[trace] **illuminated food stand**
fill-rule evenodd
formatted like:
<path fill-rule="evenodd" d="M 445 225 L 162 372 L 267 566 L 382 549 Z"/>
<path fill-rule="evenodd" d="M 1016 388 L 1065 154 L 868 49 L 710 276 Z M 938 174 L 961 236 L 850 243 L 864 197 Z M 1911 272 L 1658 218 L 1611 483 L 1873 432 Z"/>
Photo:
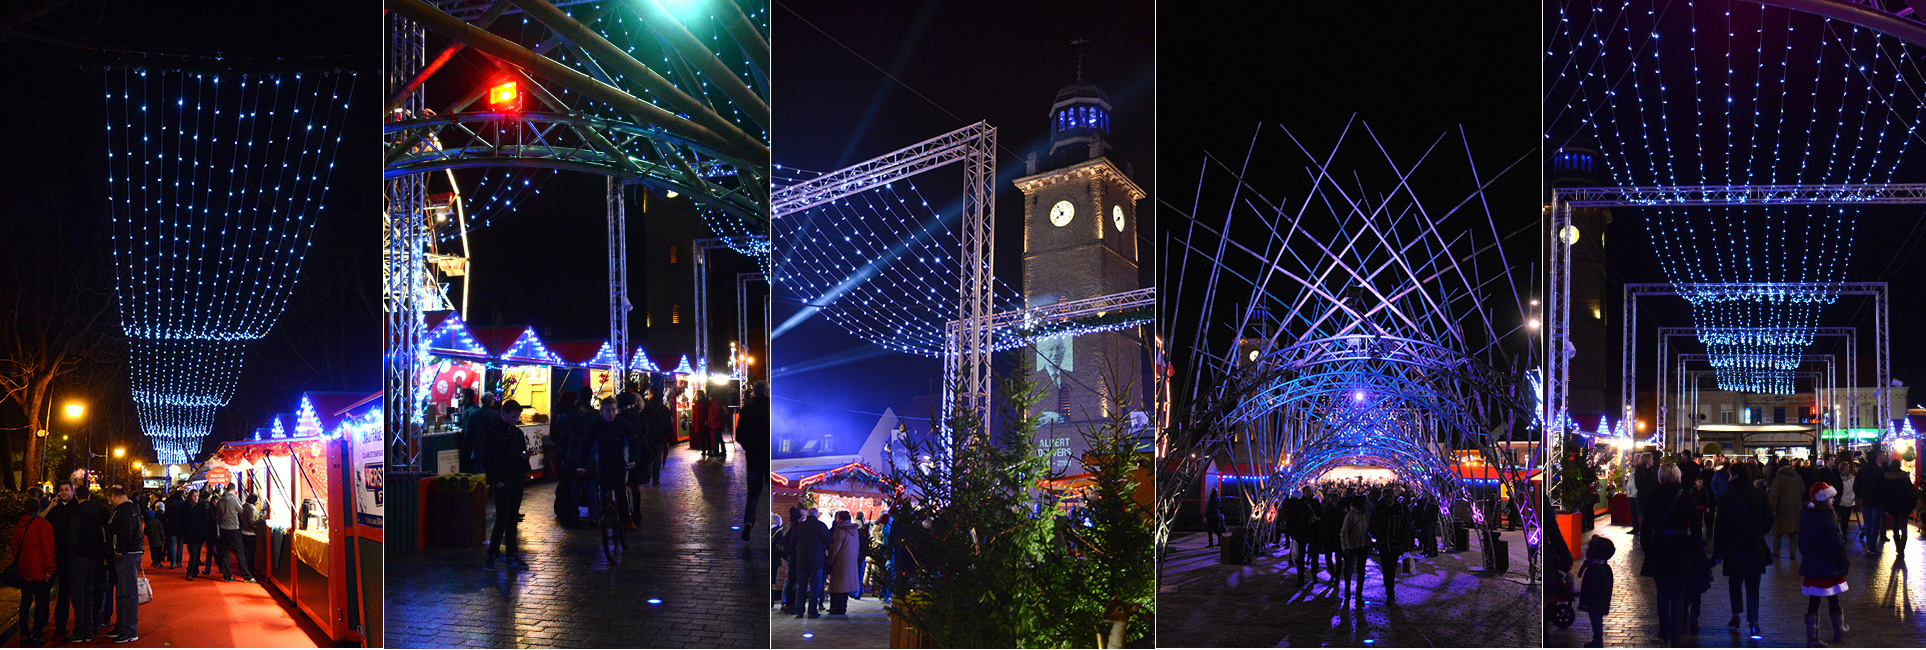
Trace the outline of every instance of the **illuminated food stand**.
<path fill-rule="evenodd" d="M 771 472 L 772 497 L 771 504 L 778 514 L 786 513 L 788 508 L 808 503 L 829 515 L 839 511 L 862 513 L 867 521 L 874 521 L 888 509 L 888 498 L 899 489 L 887 476 L 860 461 L 834 466 L 799 466 L 782 468 Z"/>
<path fill-rule="evenodd" d="M 487 362 L 493 359 L 493 355 L 477 341 L 458 314 L 454 312 L 446 312 L 430 317 L 430 329 L 425 337 L 426 363 L 421 364 L 421 385 L 428 387 L 431 408 L 430 421 L 439 422 L 451 421 L 460 408 L 459 400 L 461 388 L 474 389 L 479 395 Z"/>
<path fill-rule="evenodd" d="M 381 393 L 304 393 L 290 432 L 277 416 L 263 439 L 226 443 L 207 461 L 206 482 L 234 484 L 244 497 L 257 494 L 265 526 L 252 549 L 253 569 L 337 643 L 379 644 L 381 616 L 381 495 L 383 483 Z"/>
<path fill-rule="evenodd" d="M 428 315 L 429 331 L 425 334 L 418 386 L 426 387 L 428 403 L 418 407 L 425 409 L 425 427 L 418 452 L 427 467 L 441 474 L 459 472 L 460 397 L 462 388 L 473 389 L 478 396 L 481 392 L 487 363 L 495 356 L 477 340 L 458 313 L 451 311 Z"/>
<path fill-rule="evenodd" d="M 557 394 L 564 390 L 572 391 L 591 400 L 613 397 L 621 387 L 614 374 L 614 367 L 619 358 L 607 341 L 564 341 L 551 344 L 552 351 L 563 361 L 566 368 L 560 369 L 556 378 Z"/>
<path fill-rule="evenodd" d="M 533 327 L 525 327 L 518 330 L 502 328 L 479 328 L 474 330 L 475 338 L 490 350 L 501 350 L 493 356 L 495 361 L 488 366 L 483 383 L 504 402 L 514 400 L 523 407 L 521 422 L 514 423 L 523 431 L 529 449 L 533 454 L 529 459 L 532 478 L 545 475 L 546 463 L 541 450 L 549 429 L 549 422 L 553 409 L 551 401 L 561 391 L 552 389 L 554 370 L 565 363 L 541 341 Z M 497 345 L 503 341 L 511 341 L 504 345 Z"/>

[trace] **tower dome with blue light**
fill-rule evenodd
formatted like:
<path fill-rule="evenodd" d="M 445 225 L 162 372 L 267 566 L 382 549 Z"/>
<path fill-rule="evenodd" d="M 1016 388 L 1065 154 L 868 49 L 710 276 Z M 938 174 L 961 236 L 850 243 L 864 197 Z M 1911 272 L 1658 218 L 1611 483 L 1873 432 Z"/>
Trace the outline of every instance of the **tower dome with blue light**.
<path fill-rule="evenodd" d="M 1059 167 L 1105 156 L 1111 147 L 1108 141 L 1109 120 L 1112 107 L 1106 94 L 1094 83 L 1080 79 L 1060 89 L 1050 111 L 1052 145 L 1048 155 L 1053 167 Z"/>

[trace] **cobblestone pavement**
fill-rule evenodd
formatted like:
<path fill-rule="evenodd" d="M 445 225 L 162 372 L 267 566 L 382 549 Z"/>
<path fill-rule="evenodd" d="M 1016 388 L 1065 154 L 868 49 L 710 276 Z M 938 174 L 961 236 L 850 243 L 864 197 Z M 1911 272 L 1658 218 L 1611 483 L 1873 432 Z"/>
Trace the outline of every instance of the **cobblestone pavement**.
<path fill-rule="evenodd" d="M 552 505 L 554 482 L 533 483 L 525 494 L 520 535 L 529 570 L 482 571 L 483 549 L 427 549 L 419 554 L 389 556 L 387 576 L 387 648 L 615 647 L 768 648 L 770 639 L 766 606 L 769 564 L 767 528 L 753 525 L 750 541 L 740 540 L 745 468 L 739 448 L 732 445 L 729 462 L 705 461 L 686 447 L 671 448 L 661 488 L 644 487 L 642 527 L 629 533 L 626 553 L 612 566 L 602 556 L 599 533 L 593 529 L 566 530 L 555 524 Z"/>
<path fill-rule="evenodd" d="M 792 615 L 783 614 L 777 606 L 771 606 L 773 648 L 812 648 L 889 648 L 890 623 L 882 602 L 875 597 L 867 596 L 861 600 L 850 600 L 847 605 L 847 614 L 840 616 L 825 615 L 818 619 L 796 618 Z"/>
<path fill-rule="evenodd" d="M 1913 528 L 1905 550 L 1907 562 L 1897 565 L 1894 547 L 1889 541 L 1878 558 L 1866 556 L 1857 540 L 1857 523 L 1848 532 L 1855 540 L 1848 543 L 1849 590 L 1839 598 L 1851 630 L 1841 645 L 1849 647 L 1926 647 L 1926 618 L 1920 611 L 1926 604 L 1926 540 L 1919 539 L 1919 528 Z M 1761 581 L 1761 640 L 1725 625 L 1731 615 L 1726 579 L 1715 566 L 1713 584 L 1702 596 L 1701 632 L 1681 639 L 1684 644 L 1708 647 L 1797 647 L 1805 645 L 1804 616 L 1808 598 L 1801 593 L 1797 564 L 1781 559 L 1768 568 Z M 1659 646 L 1657 635 L 1654 581 L 1637 576 L 1644 552 L 1634 547 L 1628 526 L 1611 526 L 1601 519 L 1593 534 L 1607 536 L 1619 549 L 1611 563 L 1615 579 L 1611 609 L 1604 620 L 1606 646 Z M 1546 647 L 1575 647 L 1591 641 L 1590 621 L 1582 613 L 1569 629 L 1548 628 L 1545 639 Z M 1830 625 L 1822 602 L 1820 620 L 1822 642 L 1831 639 Z M 1909 567 L 1921 570 L 1919 574 L 1910 573 Z"/>
<path fill-rule="evenodd" d="M 1366 604 L 1362 609 L 1341 607 L 1327 571 L 1318 573 L 1318 581 L 1300 585 L 1283 552 L 1260 555 L 1251 566 L 1220 564 L 1216 548 L 1206 549 L 1202 533 L 1172 538 L 1159 586 L 1157 646 L 1162 647 L 1409 647 L 1422 646 L 1539 647 L 1542 606 L 1539 585 L 1526 583 L 1524 544 L 1520 532 L 1500 533 L 1509 542 L 1511 571 L 1502 575 L 1472 572 L 1483 560 L 1476 545 L 1467 553 L 1414 558 L 1414 572 L 1399 575 L 1395 602 L 1385 602 L 1382 579 L 1375 559 L 1366 566 Z"/>

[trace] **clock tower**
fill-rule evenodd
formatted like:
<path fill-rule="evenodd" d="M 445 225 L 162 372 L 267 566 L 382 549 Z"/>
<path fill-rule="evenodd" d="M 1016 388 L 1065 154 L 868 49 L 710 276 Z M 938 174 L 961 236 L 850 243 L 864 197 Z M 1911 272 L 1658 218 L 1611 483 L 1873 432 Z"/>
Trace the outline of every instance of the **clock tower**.
<path fill-rule="evenodd" d="M 1100 297 L 1142 289 L 1138 204 L 1147 194 L 1110 158 L 1108 97 L 1093 83 L 1080 80 L 1060 90 L 1049 113 L 1051 145 L 1041 161 L 1035 153 L 1028 157 L 1026 175 L 1013 181 L 1024 196 L 1023 292 L 1029 307 Z M 1084 446 L 1077 425 L 1107 419 L 1113 393 L 1127 389 L 1131 401 L 1126 411 L 1144 411 L 1150 389 L 1146 363 L 1148 328 L 1142 326 L 1078 336 L 1057 336 L 1037 342 L 1034 353 L 1038 383 L 1047 391 L 1040 405 L 1045 423 L 1037 437 L 1052 448 L 1057 469 L 1075 468 Z"/>

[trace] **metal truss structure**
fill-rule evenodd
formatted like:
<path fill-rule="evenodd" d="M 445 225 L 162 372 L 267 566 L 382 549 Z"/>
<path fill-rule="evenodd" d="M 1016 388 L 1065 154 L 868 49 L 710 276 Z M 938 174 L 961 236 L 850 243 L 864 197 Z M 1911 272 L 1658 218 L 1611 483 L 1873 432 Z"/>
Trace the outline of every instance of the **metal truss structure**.
<path fill-rule="evenodd" d="M 945 359 L 945 420 L 952 405 L 960 403 L 986 417 L 991 395 L 991 354 L 995 348 L 992 318 L 994 241 L 996 129 L 983 121 L 914 145 L 801 182 L 777 188 L 772 195 L 773 215 L 777 219 L 800 215 L 805 210 L 885 186 L 891 182 L 956 163 L 962 163 L 964 178 L 960 261 L 959 326 L 951 328 Z"/>
<path fill-rule="evenodd" d="M 1408 180 L 1427 160 L 1398 160 L 1374 142 L 1368 125 L 1353 124 L 1374 176 L 1333 167 L 1347 147 L 1343 137 L 1326 153 L 1295 146 L 1312 184 L 1295 204 L 1273 204 L 1233 160 L 1205 160 L 1199 186 L 1233 188 L 1220 225 L 1204 221 L 1202 196 L 1184 220 L 1167 229 L 1164 285 L 1180 295 L 1166 295 L 1161 340 L 1173 352 L 1168 421 L 1160 433 L 1157 539 L 1160 556 L 1185 494 L 1193 492 L 1211 463 L 1233 463 L 1252 513 L 1267 513 L 1298 487 L 1343 464 L 1367 464 L 1388 468 L 1446 506 L 1471 501 L 1475 521 L 1489 530 L 1499 489 L 1476 490 L 1458 474 L 1457 465 L 1484 465 L 1509 489 L 1531 546 L 1541 539 L 1533 472 L 1539 465 L 1540 425 L 1527 384 L 1526 312 L 1490 213 L 1431 212 Z M 1445 205 L 1478 206 L 1486 183 L 1466 147 L 1462 162 L 1438 163 L 1468 170 L 1464 193 L 1439 199 Z M 1345 187 L 1361 178 L 1390 179 L 1384 187 Z M 1258 517 L 1251 538 L 1264 539 L 1272 523 Z"/>
<path fill-rule="evenodd" d="M 1926 184 L 1821 184 L 1817 185 L 1782 185 L 1611 187 L 1574 187 L 1555 190 L 1570 207 L 1660 207 L 1871 204 L 1926 204 Z"/>
<path fill-rule="evenodd" d="M 434 235 L 427 199 L 428 172 L 472 168 L 548 169 L 608 176 L 610 334 L 620 374 L 629 348 L 625 193 L 629 185 L 688 196 L 698 205 L 709 228 L 746 255 L 766 255 L 769 199 L 768 99 L 770 50 L 765 28 L 758 28 L 734 2 L 714 6 L 717 34 L 700 39 L 658 0 L 599 4 L 569 13 L 558 7 L 585 3 L 568 0 L 387 0 L 389 47 L 385 76 L 384 177 L 387 183 L 384 241 L 384 305 L 386 312 L 384 380 L 392 465 L 403 470 L 418 468 L 424 396 L 417 369 L 422 360 L 425 260 Z M 454 58 L 469 50 L 480 55 L 473 63 L 499 73 L 496 79 L 516 84 L 518 104 L 477 109 L 489 87 L 474 88 L 439 110 L 427 107 L 425 89 Z M 503 16 L 521 12 L 528 20 L 520 43 L 490 30 Z M 662 52 L 665 70 L 658 72 L 636 58 L 637 48 Z M 642 35 L 591 27 L 634 17 Z M 743 70 L 724 63 L 711 43 L 741 56 Z M 432 60 L 426 48 L 429 33 L 448 43 Z"/>
<path fill-rule="evenodd" d="M 1652 296 L 1712 295 L 1747 296 L 1798 294 L 1864 295 L 1874 298 L 1874 402 L 1878 414 L 1890 414 L 1890 343 L 1888 339 L 1889 298 L 1886 282 L 1859 283 L 1626 283 L 1623 290 L 1621 366 L 1621 396 L 1624 419 L 1635 418 L 1638 364 L 1636 327 L 1639 297 Z M 1857 383 L 1857 330 L 1852 327 L 1819 327 L 1812 332 L 1817 336 L 1845 336 L 1848 340 L 1849 356 L 1845 365 L 1848 383 Z M 1665 394 L 1661 380 L 1654 433 L 1661 441 L 1666 440 L 1668 421 L 1665 410 Z M 1686 327 L 1669 327 L 1659 329 L 1660 353 L 1659 368 L 1663 369 L 1666 338 L 1681 332 L 1707 333 L 1705 329 Z M 1847 395 L 1853 404 L 1849 422 L 1857 426 L 1858 411 L 1856 407 L 1858 394 L 1856 390 Z M 1749 334 L 1759 334 L 1762 330 L 1748 330 Z"/>
<path fill-rule="evenodd" d="M 1671 422 L 1667 403 L 1669 399 L 1675 407 L 1683 404 L 1684 394 L 1673 395 L 1669 388 L 1667 374 L 1661 373 L 1658 378 L 1654 437 L 1661 443 L 1669 439 L 1667 435 Z M 1851 327 L 1820 327 L 1808 333 L 1816 337 L 1842 337 L 1846 339 L 1847 352 L 1843 363 L 1847 387 L 1852 388 L 1857 376 L 1857 330 Z M 1659 327 L 1658 332 L 1658 367 L 1665 367 L 1671 338 L 1682 336 L 1699 337 L 1709 335 L 1718 336 L 1720 332 L 1708 332 L 1708 328 L 1686 327 Z M 1851 427 L 1858 427 L 1857 391 L 1846 392 L 1845 398 L 1847 415 L 1841 425 Z M 1623 363 L 1624 373 L 1635 378 L 1636 370 L 1634 360 L 1625 356 Z M 1697 385 L 1693 384 L 1691 388 L 1696 405 Z M 1834 395 L 1827 403 L 1838 404 L 1835 390 Z M 1833 357 L 1833 355 L 1809 355 L 1801 357 Z M 1750 335 L 1757 330 L 1742 332 Z M 1688 384 L 1678 384 L 1683 390 Z"/>
<path fill-rule="evenodd" d="M 1595 207 L 1818 205 L 1836 204 L 1881 205 L 1926 203 L 1926 184 L 1838 184 L 1830 185 L 1772 185 L 1648 187 L 1553 187 L 1548 219 L 1548 290 L 1545 346 L 1546 361 L 1544 414 L 1548 425 L 1549 457 L 1558 459 L 1568 428 L 1570 362 L 1566 352 L 1570 344 L 1572 245 L 1576 242 L 1564 235 L 1572 226 L 1572 210 L 1578 206 Z M 1837 294 L 1864 293 L 1875 295 L 1876 402 L 1889 414 L 1886 354 L 1887 304 L 1884 283 L 1634 283 L 1626 285 L 1624 336 L 1627 359 L 1635 357 L 1635 292 L 1673 291 L 1672 295 L 1749 297 L 1764 296 L 1819 296 L 1831 290 Z M 1636 386 L 1629 372 L 1623 378 L 1624 417 L 1632 418 Z"/>
<path fill-rule="evenodd" d="M 738 273 L 736 283 L 737 340 L 746 346 L 754 338 L 766 357 L 769 348 L 770 330 L 768 324 L 772 322 L 772 303 L 773 295 L 768 291 L 769 277 L 762 273 Z M 751 333 L 750 324 L 749 285 L 761 282 L 765 287 L 763 299 L 760 303 L 761 321 L 764 325 L 758 332 Z M 743 375 L 747 379 L 756 375 L 745 369 Z M 768 360 L 764 359 L 763 368 L 768 369 Z M 745 389 L 748 382 L 744 381 Z"/>

